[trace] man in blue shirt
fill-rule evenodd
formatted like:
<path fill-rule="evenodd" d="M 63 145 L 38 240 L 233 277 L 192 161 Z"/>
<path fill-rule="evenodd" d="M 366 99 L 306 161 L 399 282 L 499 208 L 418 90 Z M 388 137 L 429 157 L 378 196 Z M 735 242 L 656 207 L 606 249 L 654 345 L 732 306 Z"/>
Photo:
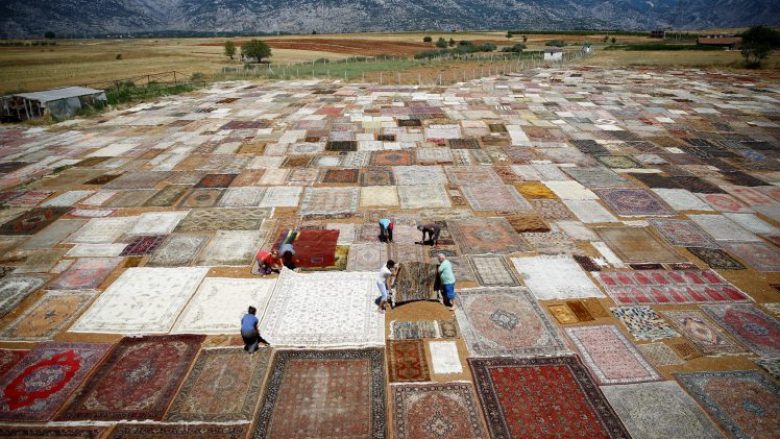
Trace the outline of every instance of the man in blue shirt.
<path fill-rule="evenodd" d="M 393 231 L 394 225 L 392 221 L 386 218 L 379 219 L 380 233 L 380 240 L 384 242 L 393 243 Z"/>
<path fill-rule="evenodd" d="M 249 306 L 247 315 L 246 313 L 241 320 L 241 335 L 245 345 L 244 350 L 250 353 L 255 352 L 258 348 L 259 342 L 268 345 L 269 343 L 260 336 L 258 325 L 258 320 L 256 316 L 256 307 Z"/>

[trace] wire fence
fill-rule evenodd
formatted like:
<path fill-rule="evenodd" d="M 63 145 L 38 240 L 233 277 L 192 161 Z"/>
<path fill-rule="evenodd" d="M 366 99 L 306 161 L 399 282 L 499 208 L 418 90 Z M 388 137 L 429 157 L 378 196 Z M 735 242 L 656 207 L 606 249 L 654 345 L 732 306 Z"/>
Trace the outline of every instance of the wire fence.
<path fill-rule="evenodd" d="M 270 63 L 223 69 L 222 73 L 217 75 L 215 79 L 226 80 L 234 79 L 255 80 L 271 79 L 278 80 L 296 80 L 315 79 L 342 80 L 348 82 L 378 83 L 380 85 L 405 84 L 426 85 L 448 85 L 491 76 L 509 74 L 542 67 L 561 67 L 578 61 L 590 55 L 591 51 L 580 50 L 559 52 L 559 59 L 546 59 L 545 52 L 530 52 L 514 55 L 497 54 L 492 56 L 451 56 L 426 59 L 394 58 L 365 58 L 332 62 L 315 62 L 281 65 L 275 65 Z"/>
<path fill-rule="evenodd" d="M 148 86 L 154 84 L 170 84 L 175 85 L 190 82 L 192 74 L 176 71 L 167 71 L 165 72 L 143 74 L 125 78 L 99 81 L 80 84 L 82 86 L 101 89 L 118 88 L 124 85 L 131 84 L 135 86 Z"/>

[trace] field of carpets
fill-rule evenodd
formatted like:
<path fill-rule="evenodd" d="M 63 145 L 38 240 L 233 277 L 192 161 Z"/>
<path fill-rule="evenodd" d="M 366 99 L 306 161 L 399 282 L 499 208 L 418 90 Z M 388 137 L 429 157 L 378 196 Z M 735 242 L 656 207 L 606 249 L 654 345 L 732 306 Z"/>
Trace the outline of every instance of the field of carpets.
<path fill-rule="evenodd" d="M 780 88 L 773 74 L 578 68 L 568 70 L 542 69 L 437 88 L 315 81 L 218 83 L 193 93 L 48 127 L 0 126 L 0 437 L 157 438 L 281 438 L 324 437 L 426 439 L 561 437 L 623 438 L 777 437 L 780 347 Z M 276 248 L 286 241 L 293 243 L 295 269 L 260 277 L 250 271 L 258 250 Z M 246 353 L 239 333 L 241 318 L 254 306 L 260 333 L 271 344 Z M 453 308 L 443 306 L 437 280 L 439 253 L 451 262 L 457 282 Z M 388 309 L 379 311 L 378 269 L 392 258 L 398 265 Z M 436 247 L 424 242 L 417 226 L 434 223 L 441 230 Z M 384 217 L 394 222 L 392 241 L 381 239 L 377 222 Z M 380 50 L 357 41 L 348 50 Z M 306 44 L 337 44 L 312 38 Z"/>

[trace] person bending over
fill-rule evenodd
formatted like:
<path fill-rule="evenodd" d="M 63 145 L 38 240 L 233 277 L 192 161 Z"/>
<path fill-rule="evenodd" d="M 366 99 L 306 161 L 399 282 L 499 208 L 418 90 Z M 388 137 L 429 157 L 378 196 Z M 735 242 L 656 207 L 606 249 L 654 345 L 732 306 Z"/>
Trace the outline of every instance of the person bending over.
<path fill-rule="evenodd" d="M 250 353 L 257 351 L 259 343 L 262 343 L 266 345 L 270 345 L 267 341 L 261 337 L 258 327 L 258 320 L 256 316 L 256 308 L 252 306 L 249 306 L 247 314 L 245 314 L 241 320 L 241 335 L 245 345 L 244 350 Z"/>
<path fill-rule="evenodd" d="M 282 265 L 280 260 L 278 251 L 274 249 L 270 251 L 264 250 L 260 250 L 256 255 L 251 271 L 252 274 L 258 274 L 264 276 L 273 273 L 279 273 L 281 269 Z"/>
<path fill-rule="evenodd" d="M 422 232 L 422 240 L 421 244 L 425 245 L 427 241 L 431 242 L 431 245 L 436 246 L 440 235 L 441 229 L 440 225 L 433 223 L 428 224 L 418 225 L 417 229 Z"/>
<path fill-rule="evenodd" d="M 380 292 L 379 307 L 380 311 L 384 312 L 386 308 L 390 291 L 393 287 L 395 263 L 393 260 L 388 260 L 385 265 L 380 268 L 376 283 Z"/>
<path fill-rule="evenodd" d="M 380 235 L 380 240 L 384 242 L 393 243 L 393 233 L 394 223 L 390 220 L 386 218 L 379 219 Z"/>

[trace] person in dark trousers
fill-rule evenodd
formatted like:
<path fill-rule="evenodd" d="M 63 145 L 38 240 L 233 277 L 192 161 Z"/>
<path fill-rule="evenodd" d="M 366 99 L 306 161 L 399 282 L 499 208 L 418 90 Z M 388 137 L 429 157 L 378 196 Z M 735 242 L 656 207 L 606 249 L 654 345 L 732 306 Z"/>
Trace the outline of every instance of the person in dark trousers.
<path fill-rule="evenodd" d="M 256 308 L 252 306 L 249 306 L 247 314 L 245 314 L 241 320 L 241 335 L 245 345 L 244 350 L 250 353 L 257 351 L 259 344 L 262 343 L 266 345 L 270 344 L 260 336 L 258 325 L 258 320 L 256 316 Z"/>
<path fill-rule="evenodd" d="M 422 239 L 421 244 L 425 245 L 428 242 L 430 242 L 432 246 L 436 247 L 441 231 L 441 227 L 437 224 L 432 223 L 428 224 L 418 225 L 417 229 L 422 232 Z M 428 238 L 426 241 L 426 236 Z"/>
<path fill-rule="evenodd" d="M 279 248 L 279 254 L 281 255 L 282 263 L 285 267 L 291 270 L 296 270 L 295 257 L 295 251 L 291 243 L 282 243 Z"/>
<path fill-rule="evenodd" d="M 386 218 L 379 219 L 380 235 L 380 240 L 384 242 L 393 243 L 393 232 L 394 224 L 391 220 Z"/>

